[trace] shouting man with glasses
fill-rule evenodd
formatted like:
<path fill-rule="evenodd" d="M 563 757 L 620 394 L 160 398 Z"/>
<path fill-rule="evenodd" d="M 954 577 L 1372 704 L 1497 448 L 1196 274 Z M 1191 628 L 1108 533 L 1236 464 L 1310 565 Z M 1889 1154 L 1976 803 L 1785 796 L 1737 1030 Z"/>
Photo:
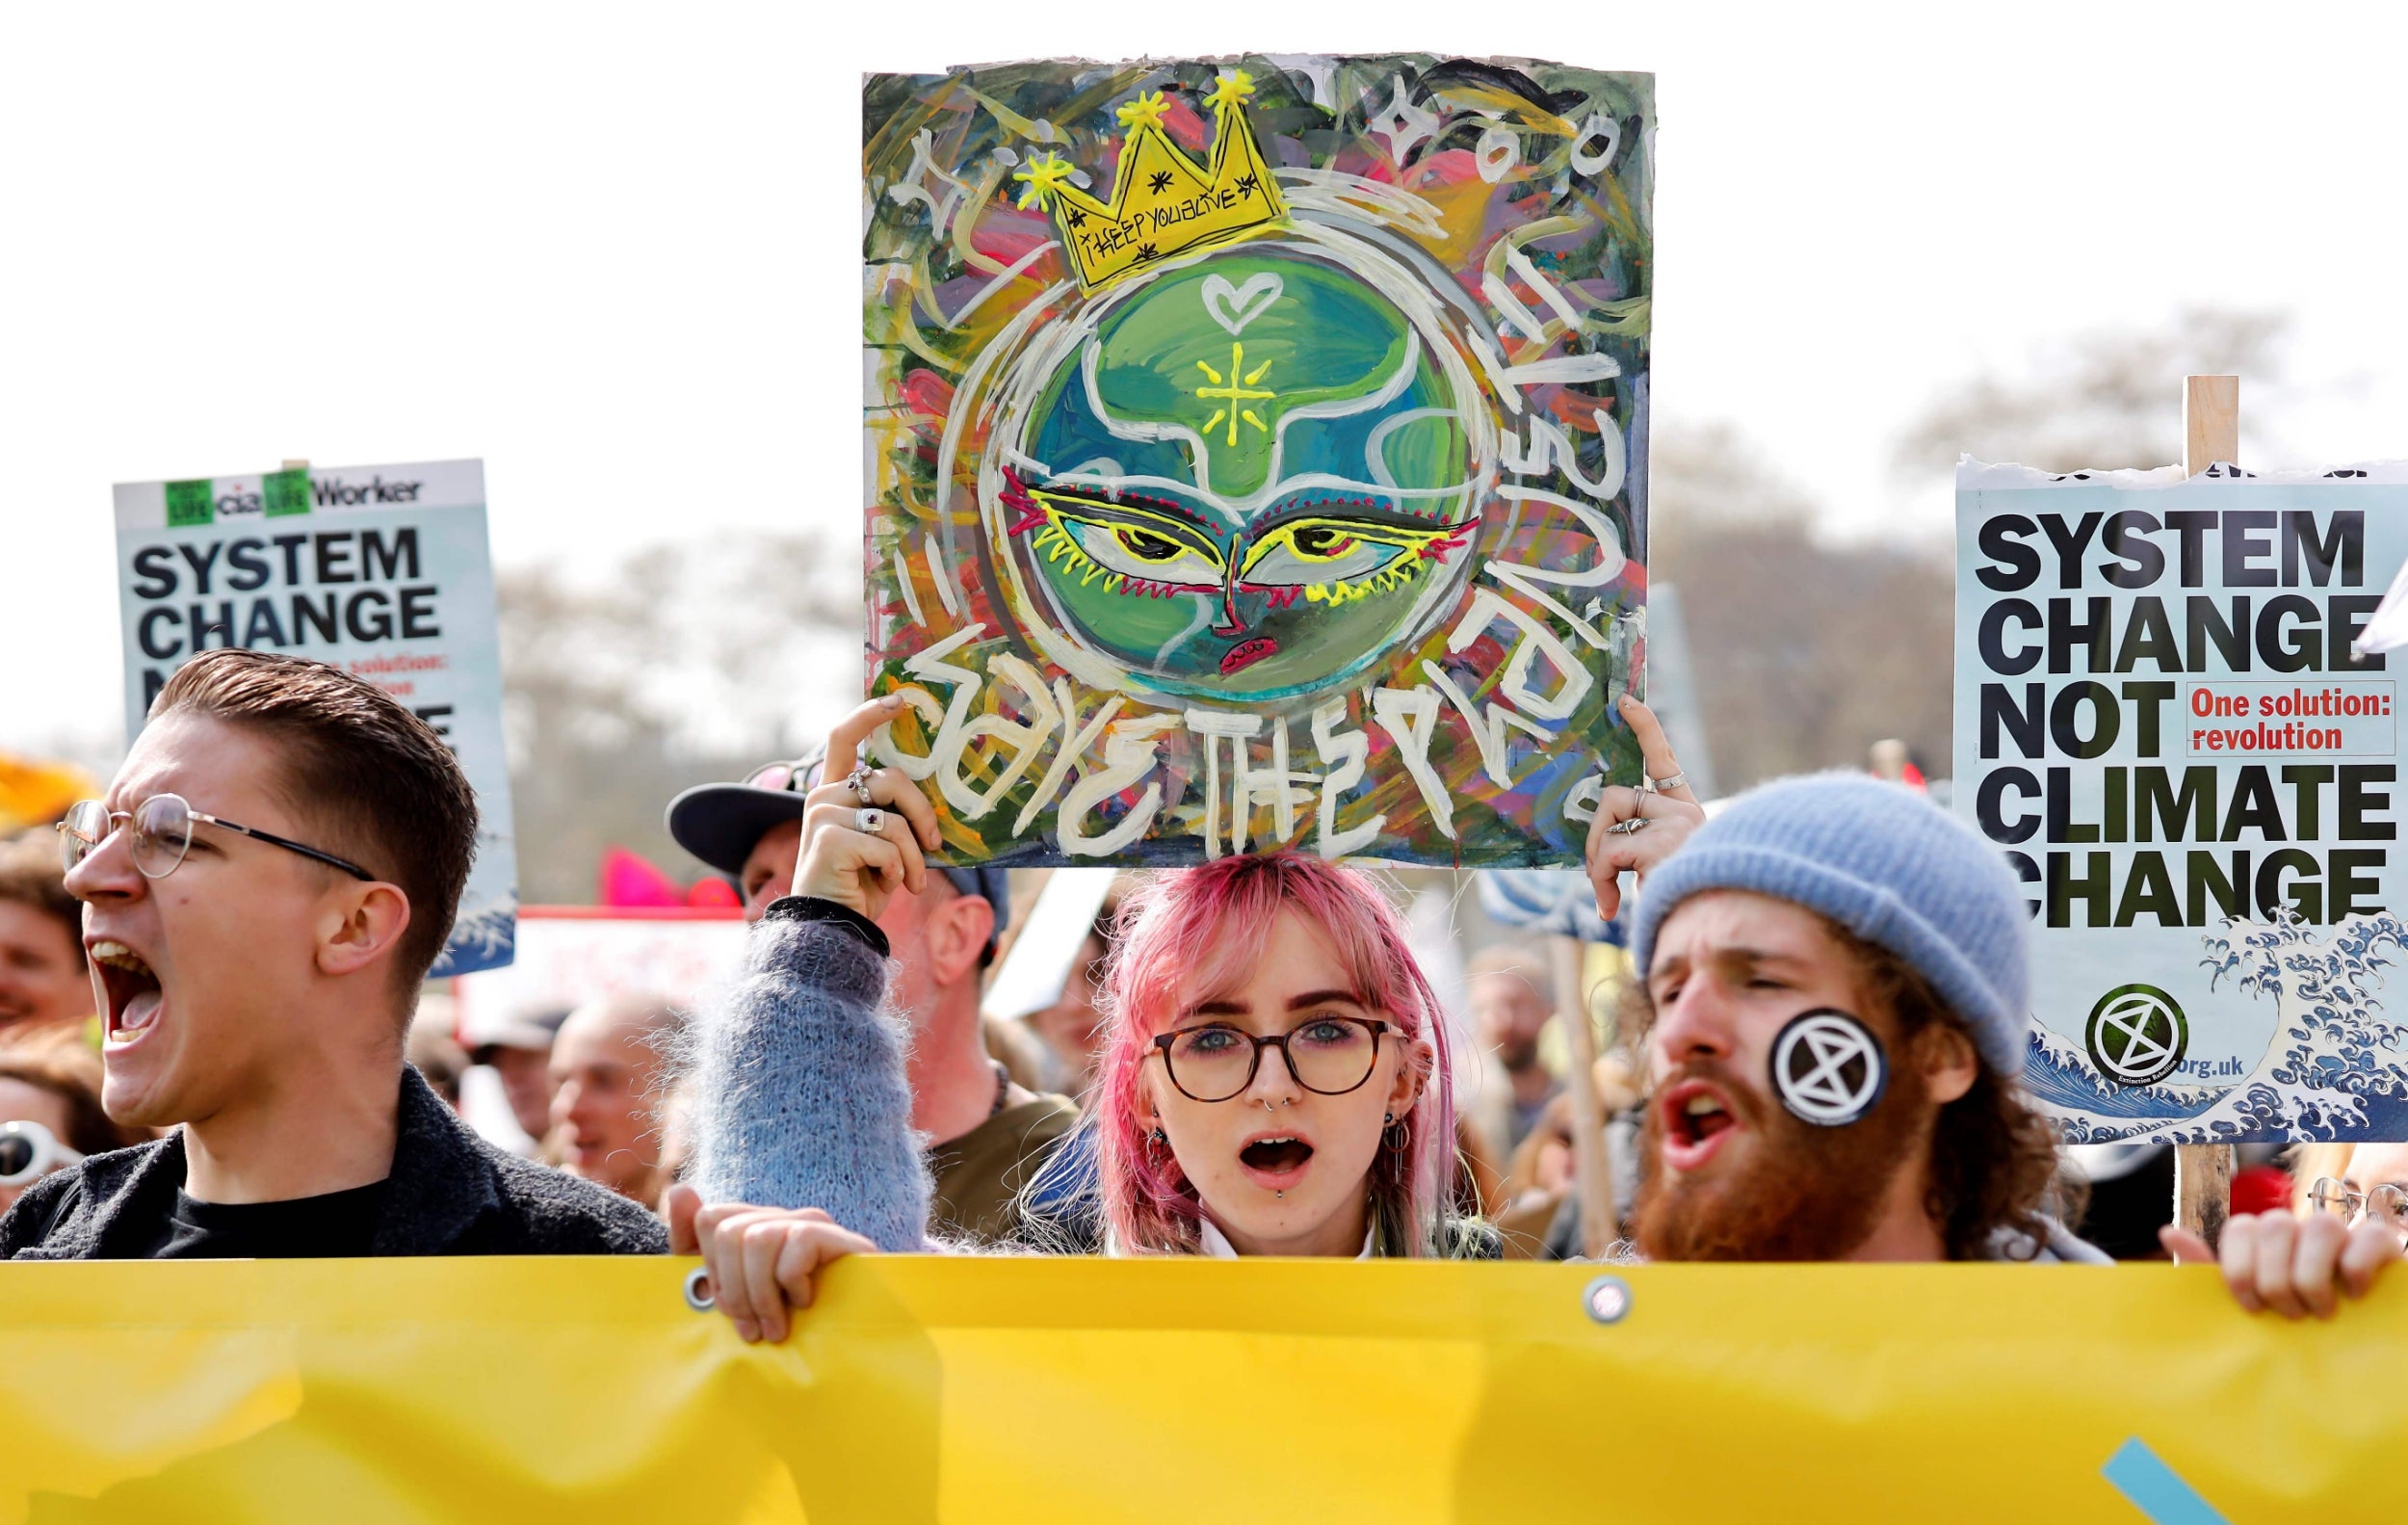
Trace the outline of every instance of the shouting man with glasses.
<path fill-rule="evenodd" d="M 84 939 L 105 1025 L 103 1106 L 120 1123 L 181 1130 L 159 1142 L 89 1158 L 38 1183 L 0 1223 L 0 1254 L 22 1258 L 276 1257 L 389 1254 L 660 1252 L 667 1241 L 656 1219 L 597 1187 L 507 1156 L 476 1140 L 402 1059 L 419 987 L 446 938 L 475 850 L 476 807 L 468 782 L 440 738 L 389 696 L 327 665 L 237 648 L 198 655 L 164 686 L 106 801 L 80 803 L 60 828 L 69 890 L 84 903 Z"/>

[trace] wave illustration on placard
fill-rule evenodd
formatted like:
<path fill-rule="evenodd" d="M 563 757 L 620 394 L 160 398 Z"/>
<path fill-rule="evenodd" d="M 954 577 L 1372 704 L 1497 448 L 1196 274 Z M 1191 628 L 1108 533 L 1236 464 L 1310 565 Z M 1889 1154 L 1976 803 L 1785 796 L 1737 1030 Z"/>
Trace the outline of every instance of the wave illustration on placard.
<path fill-rule="evenodd" d="M 2022 1082 L 2034 1100 L 2057 1117 L 2068 1143 L 2139 1142 L 2199 1144 L 2248 1138 L 2312 1140 L 2408 1137 L 2408 1075 L 2403 1075 L 2408 1025 L 2386 1018 L 2373 991 L 2382 986 L 2381 970 L 2408 957 L 2408 925 L 2389 913 L 2352 917 L 2324 932 L 2284 909 L 2271 924 L 2232 919 L 2202 940 L 2213 984 L 2234 977 L 2244 995 L 2276 1000 L 2276 1030 L 2254 1070 L 2229 1087 L 2166 1086 L 2118 1087 L 2103 1079 L 2079 1048 L 2035 1023 Z"/>

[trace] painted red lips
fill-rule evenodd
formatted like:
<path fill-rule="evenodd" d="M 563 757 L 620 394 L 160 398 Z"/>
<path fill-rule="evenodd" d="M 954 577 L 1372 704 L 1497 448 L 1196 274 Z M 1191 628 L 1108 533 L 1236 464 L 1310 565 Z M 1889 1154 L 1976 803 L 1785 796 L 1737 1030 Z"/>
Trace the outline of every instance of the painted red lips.
<path fill-rule="evenodd" d="M 1277 642 L 1270 637 L 1256 637 L 1241 643 L 1230 649 L 1221 661 L 1220 673 L 1227 675 L 1275 653 L 1279 648 Z"/>

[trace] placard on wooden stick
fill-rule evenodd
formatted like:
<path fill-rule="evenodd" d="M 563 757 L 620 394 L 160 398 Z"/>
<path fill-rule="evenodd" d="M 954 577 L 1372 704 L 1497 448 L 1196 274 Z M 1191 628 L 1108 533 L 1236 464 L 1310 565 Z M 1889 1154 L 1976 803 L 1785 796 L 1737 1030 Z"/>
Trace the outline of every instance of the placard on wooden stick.
<path fill-rule="evenodd" d="M 2216 1246 L 2228 1215 L 2236 1154 L 2232 1144 L 2177 1144 L 2173 1218 L 2178 1226 L 2197 1233 L 2212 1246 Z M 2185 378 L 2185 475 L 2195 478 L 2218 461 L 2237 463 L 2238 449 L 2238 376 L 2195 375 Z"/>

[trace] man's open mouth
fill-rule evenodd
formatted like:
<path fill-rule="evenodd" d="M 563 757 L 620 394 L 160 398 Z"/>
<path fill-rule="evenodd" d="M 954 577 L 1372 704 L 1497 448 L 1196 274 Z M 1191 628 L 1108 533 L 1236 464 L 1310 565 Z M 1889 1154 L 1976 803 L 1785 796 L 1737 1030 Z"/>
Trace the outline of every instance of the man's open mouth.
<path fill-rule="evenodd" d="M 1732 1126 L 1735 1120 L 1722 1103 L 1709 1095 L 1700 1094 L 1690 1098 L 1678 1115 L 1675 1124 L 1676 1135 L 1685 1143 L 1700 1143 Z"/>
<path fill-rule="evenodd" d="M 1246 1144 L 1241 1150 L 1241 1162 L 1250 1170 L 1280 1176 L 1300 1170 L 1314 1154 L 1314 1146 L 1302 1139 L 1292 1136 L 1276 1136 L 1257 1139 Z"/>
<path fill-rule="evenodd" d="M 1679 1170 L 1700 1167 L 1715 1152 L 1719 1142 L 1742 1125 L 1725 1094 L 1714 1087 L 1693 1081 L 1671 1087 L 1657 1103 L 1664 1162 Z"/>
<path fill-rule="evenodd" d="M 104 938 L 93 942 L 87 951 L 94 968 L 98 971 L 107 999 L 107 1037 L 112 1041 L 128 1041 L 149 1027 L 159 1014 L 164 997 L 159 981 L 147 962 L 123 943 Z"/>

